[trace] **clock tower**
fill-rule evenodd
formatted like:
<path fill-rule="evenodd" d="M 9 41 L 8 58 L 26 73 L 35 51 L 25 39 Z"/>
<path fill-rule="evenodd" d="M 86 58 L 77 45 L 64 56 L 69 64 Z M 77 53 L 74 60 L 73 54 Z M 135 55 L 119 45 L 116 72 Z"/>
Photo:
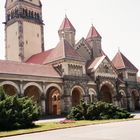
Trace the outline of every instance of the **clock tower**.
<path fill-rule="evenodd" d="M 24 62 L 33 55 L 44 51 L 44 38 L 42 14 L 42 6 L 40 0 L 6 0 L 5 8 L 6 12 L 5 17 L 6 15 L 5 28 L 5 32 L 6 52 L 6 60 L 11 60 L 20 62 Z"/>

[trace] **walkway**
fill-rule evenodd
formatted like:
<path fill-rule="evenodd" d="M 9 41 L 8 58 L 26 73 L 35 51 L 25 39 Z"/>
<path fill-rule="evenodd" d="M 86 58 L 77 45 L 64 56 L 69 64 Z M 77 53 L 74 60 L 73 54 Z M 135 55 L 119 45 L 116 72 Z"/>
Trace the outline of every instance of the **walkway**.
<path fill-rule="evenodd" d="M 17 136 L 2 138 L 0 140 L 140 140 L 140 132 L 139 134 L 140 128 L 140 120 L 136 120 L 134 121 L 129 121 L 113 123 L 103 124 L 96 125 L 92 125 L 80 127 L 64 129 L 57 130 L 44 132 L 32 134 Z"/>

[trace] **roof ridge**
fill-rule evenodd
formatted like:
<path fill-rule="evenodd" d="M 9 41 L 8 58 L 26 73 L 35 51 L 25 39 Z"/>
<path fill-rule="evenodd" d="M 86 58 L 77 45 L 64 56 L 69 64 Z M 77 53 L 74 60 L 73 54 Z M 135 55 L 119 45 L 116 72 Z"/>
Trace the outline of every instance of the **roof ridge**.
<path fill-rule="evenodd" d="M 120 54 L 123 64 L 123 65 L 125 69 L 125 64 L 122 56 L 124 55 L 119 51 L 118 53 Z"/>

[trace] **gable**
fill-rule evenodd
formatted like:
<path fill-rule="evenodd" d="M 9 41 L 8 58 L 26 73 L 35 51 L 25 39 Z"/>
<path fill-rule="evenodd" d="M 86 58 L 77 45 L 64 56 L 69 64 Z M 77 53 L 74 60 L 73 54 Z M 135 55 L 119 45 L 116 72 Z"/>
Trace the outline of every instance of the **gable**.
<path fill-rule="evenodd" d="M 92 53 L 90 48 L 88 44 L 83 37 L 78 43 L 77 43 L 75 48 L 78 53 L 87 60 L 91 59 Z"/>
<path fill-rule="evenodd" d="M 116 70 L 109 59 L 107 57 L 105 58 L 104 59 L 98 66 L 95 71 L 95 75 L 97 76 L 112 77 L 116 77 L 117 79 L 117 74 Z"/>

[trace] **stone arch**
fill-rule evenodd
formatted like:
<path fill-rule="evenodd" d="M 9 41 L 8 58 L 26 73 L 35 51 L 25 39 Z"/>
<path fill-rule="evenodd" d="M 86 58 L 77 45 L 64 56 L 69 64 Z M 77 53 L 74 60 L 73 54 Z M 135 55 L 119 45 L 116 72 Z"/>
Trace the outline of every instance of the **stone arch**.
<path fill-rule="evenodd" d="M 21 93 L 20 92 L 20 90 L 17 84 L 11 81 L 5 81 L 3 82 L 2 83 L 1 81 L 0 86 L 2 86 L 5 91 L 8 95 L 13 95 Z"/>
<path fill-rule="evenodd" d="M 34 82 L 29 82 L 31 83 L 26 83 L 28 84 L 24 85 L 23 90 L 24 92 L 26 88 L 30 86 L 34 86 L 38 87 L 41 92 L 42 93 L 43 93 L 43 89 L 42 88 L 39 84 Z"/>
<path fill-rule="evenodd" d="M 47 86 L 45 90 L 46 96 L 46 114 L 53 115 L 60 115 L 61 113 L 61 94 L 62 90 L 61 90 L 60 86 L 59 86 L 56 84 L 51 84 Z"/>
<path fill-rule="evenodd" d="M 140 108 L 140 97 L 139 92 L 135 89 L 134 88 L 131 92 L 132 104 L 133 111 L 134 110 L 139 110 Z"/>
<path fill-rule="evenodd" d="M 115 95 L 115 90 L 116 92 L 114 85 L 109 81 L 103 81 L 100 85 L 100 96 L 101 100 L 105 102 L 112 103 L 113 102 L 113 98 Z"/>
<path fill-rule="evenodd" d="M 34 82 L 29 82 L 31 83 L 28 83 L 23 87 L 24 95 L 28 97 L 32 97 L 33 101 L 34 101 L 40 104 L 40 99 L 43 92 L 43 91 L 42 87 L 38 84 Z"/>
<path fill-rule="evenodd" d="M 97 101 L 97 95 L 96 91 L 92 88 L 89 89 L 90 101 L 91 103 L 95 101 Z"/>
<path fill-rule="evenodd" d="M 53 84 L 55 83 L 47 85 L 45 89 L 45 94 L 47 92 L 50 87 L 54 87 L 58 88 L 61 94 L 62 94 L 62 90 L 60 86 L 57 84 Z"/>
<path fill-rule="evenodd" d="M 76 105 L 80 104 L 80 100 L 83 98 L 81 97 L 85 95 L 85 93 L 82 87 L 80 86 L 74 86 L 71 91 L 72 102 L 72 106 L 76 106 Z"/>
<path fill-rule="evenodd" d="M 121 98 L 120 99 L 120 104 L 122 108 L 127 108 L 127 101 L 126 94 L 124 90 L 119 90 L 119 94 Z"/>

